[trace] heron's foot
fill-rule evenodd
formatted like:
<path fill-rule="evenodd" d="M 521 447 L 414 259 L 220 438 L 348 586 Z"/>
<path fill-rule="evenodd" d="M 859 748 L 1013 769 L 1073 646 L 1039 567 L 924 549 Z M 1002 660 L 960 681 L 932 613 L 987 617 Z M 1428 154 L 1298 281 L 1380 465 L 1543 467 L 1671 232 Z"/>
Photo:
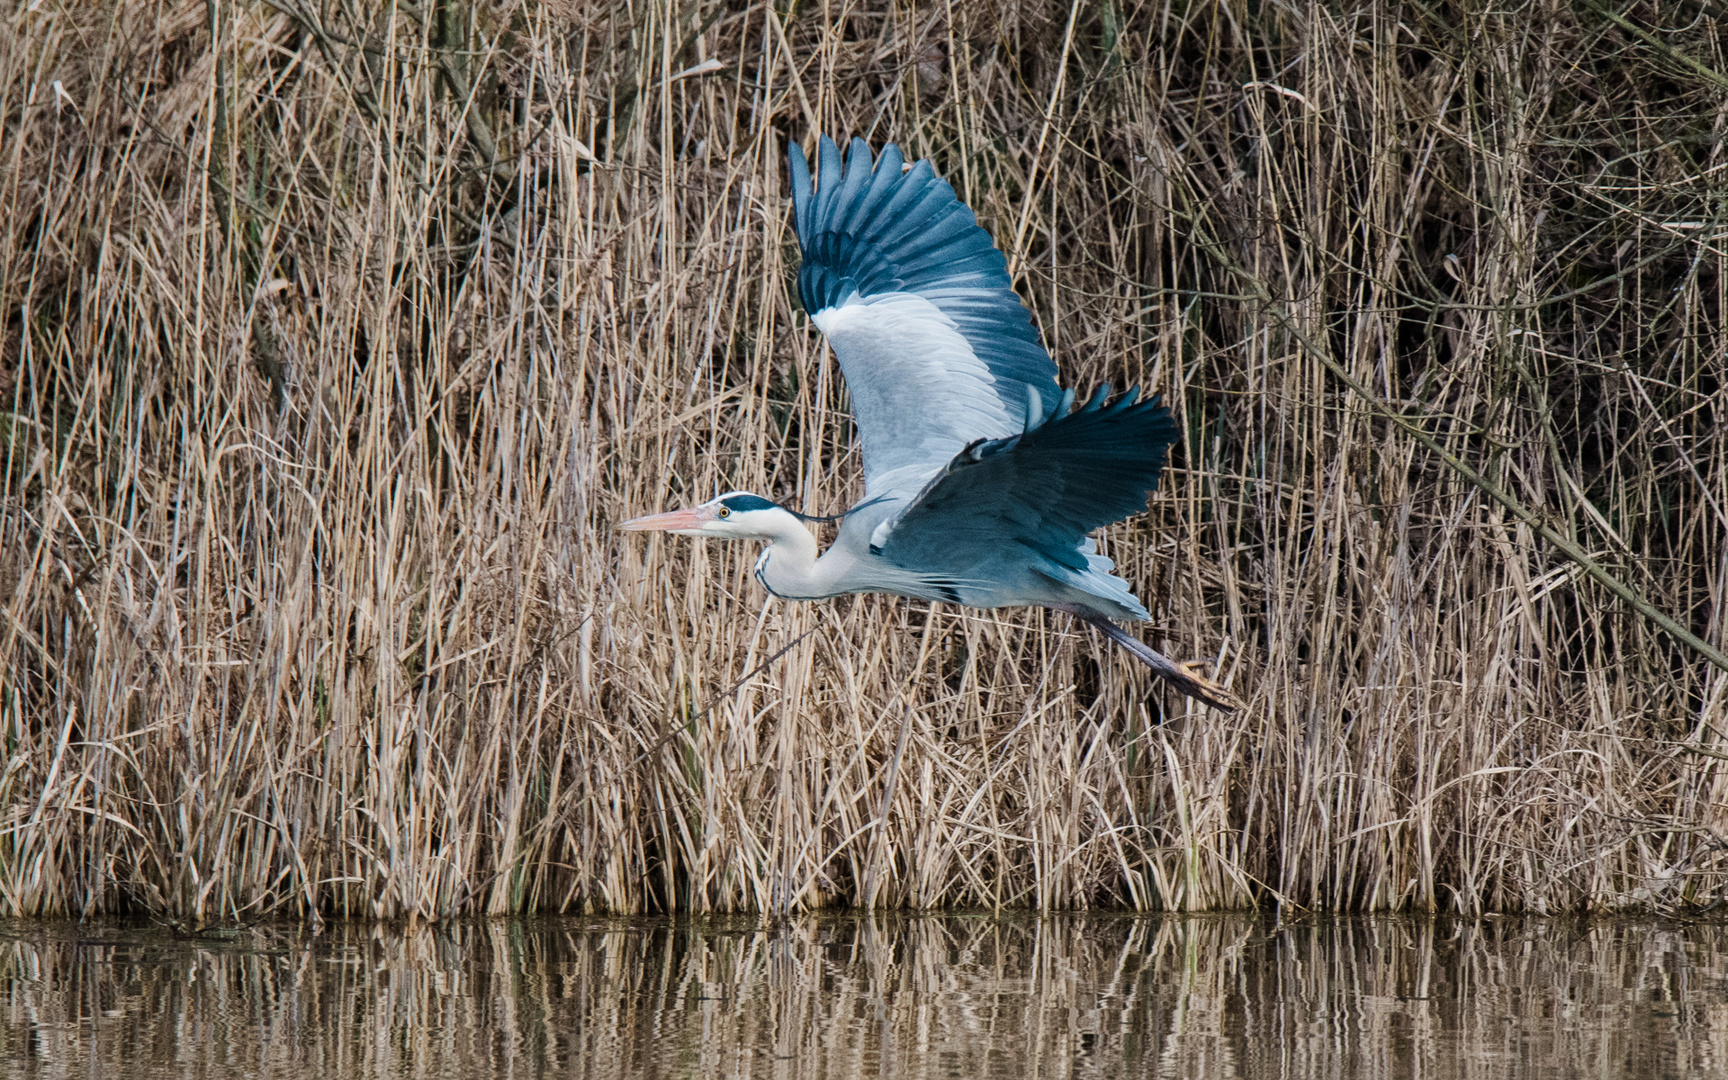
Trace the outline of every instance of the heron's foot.
<path fill-rule="evenodd" d="M 1168 679 L 1185 693 L 1216 707 L 1231 711 L 1242 709 L 1245 705 L 1226 688 L 1211 679 L 1206 673 L 1213 665 L 1213 661 L 1201 660 L 1177 661 L 1175 666 L 1181 670 L 1181 677 L 1173 677 Z"/>
<path fill-rule="evenodd" d="M 1243 708 L 1243 703 L 1228 690 L 1203 673 L 1210 662 L 1198 660 L 1177 662 L 1151 648 L 1108 619 L 1079 612 L 1083 620 L 1093 625 L 1144 663 L 1156 674 L 1184 694 L 1219 708 L 1232 711 Z"/>

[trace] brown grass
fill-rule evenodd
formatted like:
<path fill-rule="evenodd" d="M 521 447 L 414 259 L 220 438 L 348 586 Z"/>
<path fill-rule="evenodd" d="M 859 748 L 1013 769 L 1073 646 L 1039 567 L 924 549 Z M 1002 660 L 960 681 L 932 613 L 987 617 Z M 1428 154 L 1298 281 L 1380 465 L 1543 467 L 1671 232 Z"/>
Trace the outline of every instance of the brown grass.
<path fill-rule="evenodd" d="M 0 15 L 0 296 L 4 302 L 0 596 L 0 912 L 147 909 L 190 922 L 285 911 L 389 917 L 545 909 L 799 910 L 827 904 L 1538 909 L 1713 903 L 1728 871 L 1728 679 L 1713 667 L 1728 589 L 1728 452 L 1722 409 L 1728 173 L 1722 16 L 1694 5 L 1197 4 L 765 5 L 172 0 L 45 1 Z M 932 157 L 1000 241 L 1069 385 L 1140 382 L 1168 395 L 1190 435 L 1146 517 L 1109 531 L 1104 544 L 1156 614 L 1147 639 L 1166 653 L 1209 656 L 1250 707 L 1230 717 L 1175 699 L 1063 615 L 931 608 L 876 596 L 819 605 L 764 603 L 745 548 L 619 536 L 611 522 L 739 487 L 830 513 L 860 491 L 843 383 L 794 299 L 783 149 L 821 128 Z"/>

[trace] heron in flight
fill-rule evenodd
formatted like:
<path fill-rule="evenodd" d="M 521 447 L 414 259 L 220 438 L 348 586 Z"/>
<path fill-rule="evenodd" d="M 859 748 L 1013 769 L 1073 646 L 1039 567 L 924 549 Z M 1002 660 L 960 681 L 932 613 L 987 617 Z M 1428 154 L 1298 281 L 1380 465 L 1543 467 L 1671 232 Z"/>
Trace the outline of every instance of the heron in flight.
<path fill-rule="evenodd" d="M 696 507 L 624 521 L 619 528 L 766 542 L 753 573 L 769 593 L 785 599 L 810 600 L 874 591 L 974 607 L 1036 606 L 1063 611 L 1093 625 L 1184 693 L 1228 710 L 1240 705 L 1228 691 L 1201 673 L 1200 662 L 1175 662 L 1142 643 L 1113 621 L 1146 621 L 1151 617 L 1088 534 L 1143 510 L 1179 430 L 1166 407 L 1131 390 L 1112 401 L 1105 386 L 1076 408 L 1074 391 L 1059 388 L 1054 367 L 990 237 L 926 159 L 905 170 L 900 150 L 889 144 L 875 162 L 865 142 L 854 138 L 845 157 L 826 135 L 820 140 L 815 179 L 799 146 L 789 148 L 795 223 L 803 255 L 797 281 L 803 305 L 834 351 L 848 386 L 862 449 L 866 496 L 843 515 L 836 539 L 824 553 L 801 516 L 753 493 L 730 491 Z"/>

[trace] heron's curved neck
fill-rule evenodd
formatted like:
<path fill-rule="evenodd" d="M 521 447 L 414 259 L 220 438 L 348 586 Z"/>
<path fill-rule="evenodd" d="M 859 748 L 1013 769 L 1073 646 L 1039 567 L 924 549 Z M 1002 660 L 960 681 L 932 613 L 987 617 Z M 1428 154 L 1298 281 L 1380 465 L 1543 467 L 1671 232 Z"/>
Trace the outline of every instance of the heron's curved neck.
<path fill-rule="evenodd" d="M 774 531 L 763 536 L 770 544 L 760 555 L 755 565 L 755 575 L 769 592 L 786 599 L 815 599 L 835 595 L 836 591 L 819 557 L 816 538 L 793 515 L 787 514 L 776 522 Z"/>

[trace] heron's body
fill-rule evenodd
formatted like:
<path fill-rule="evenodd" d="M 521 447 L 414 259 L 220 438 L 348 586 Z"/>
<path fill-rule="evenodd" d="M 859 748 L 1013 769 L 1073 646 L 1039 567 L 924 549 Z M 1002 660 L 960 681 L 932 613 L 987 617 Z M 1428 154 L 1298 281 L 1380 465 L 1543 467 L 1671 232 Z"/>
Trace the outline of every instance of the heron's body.
<path fill-rule="evenodd" d="M 1166 408 L 1131 391 L 1111 403 L 1105 387 L 1076 410 L 1011 283 L 1003 255 L 926 160 L 907 170 L 893 145 L 874 164 L 864 143 L 854 139 L 844 169 L 835 143 L 822 138 L 815 184 L 800 150 L 791 149 L 794 208 L 803 253 L 798 286 L 806 309 L 833 349 L 846 379 L 862 446 L 866 495 L 844 517 L 835 541 L 824 553 L 798 516 L 751 493 L 731 492 L 695 508 L 628 521 L 624 527 L 768 541 L 754 572 L 766 589 L 785 599 L 810 600 L 857 592 L 882 592 L 983 608 L 1036 605 L 1070 612 L 1095 624 L 1188 693 L 1228 707 L 1236 703 L 1221 687 L 1153 652 L 1109 620 L 1145 621 L 1149 615 L 1089 536 L 1094 529 L 1142 511 L 1178 431 Z"/>
<path fill-rule="evenodd" d="M 942 517 L 946 499 L 969 502 L 1014 494 L 1014 462 L 993 463 L 992 453 L 1013 453 L 985 444 L 959 454 L 944 470 L 945 487 L 937 487 L 920 503 L 921 488 L 910 495 L 867 496 L 845 516 L 834 541 L 820 556 L 815 538 L 796 516 L 782 511 L 757 534 L 771 541 L 756 564 L 755 575 L 767 590 L 785 599 L 815 599 L 856 592 L 883 592 L 986 609 L 1008 606 L 1045 606 L 1096 617 L 1138 621 L 1149 618 L 1146 611 L 1087 535 L 1045 536 L 1051 529 L 1032 506 L 1017 514 L 992 515 L 979 528 L 932 531 L 923 519 Z M 1148 411 L 1168 427 L 1164 412 L 1123 402 L 1101 417 L 1084 411 L 1025 436 L 1037 442 L 1072 433 L 1090 441 L 1120 428 L 1120 445 L 1131 450 L 1143 445 Z M 1068 454 L 1081 467 L 1110 461 L 1102 447 L 1083 445 Z"/>

